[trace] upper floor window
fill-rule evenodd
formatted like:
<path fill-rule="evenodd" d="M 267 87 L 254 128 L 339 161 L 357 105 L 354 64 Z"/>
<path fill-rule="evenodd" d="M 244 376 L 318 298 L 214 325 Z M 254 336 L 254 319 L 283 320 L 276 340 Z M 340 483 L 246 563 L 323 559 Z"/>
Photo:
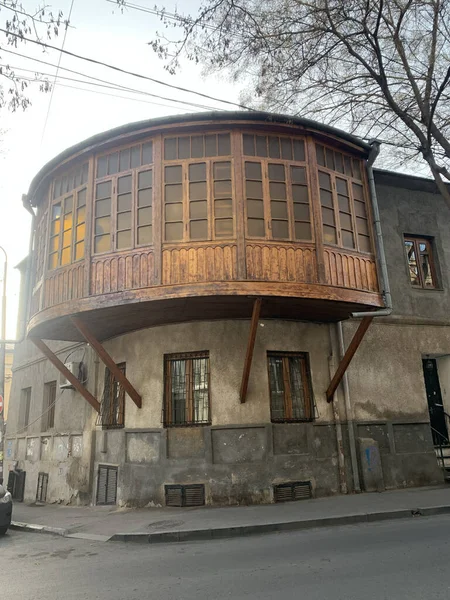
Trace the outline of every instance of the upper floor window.
<path fill-rule="evenodd" d="M 282 352 L 268 352 L 269 389 L 270 393 L 271 417 L 272 422 L 301 421 L 308 421 L 314 418 L 311 381 L 308 362 L 308 355 L 304 353 Z"/>
<path fill-rule="evenodd" d="M 44 384 L 44 401 L 42 421 L 42 431 L 45 432 L 50 430 L 54 428 L 55 416 L 56 393 L 57 387 L 57 381 L 52 381 Z"/>
<path fill-rule="evenodd" d="M 67 194 L 80 187 L 86 184 L 88 179 L 88 163 L 85 163 L 63 175 L 56 178 L 53 183 L 53 192 L 52 197 L 55 199 Z"/>
<path fill-rule="evenodd" d="M 210 422 L 209 407 L 210 386 L 209 369 L 209 351 L 181 354 L 172 354 L 164 356 L 164 378 L 165 382 L 164 403 L 164 426 L 184 425 L 205 424 Z"/>
<path fill-rule="evenodd" d="M 248 156 L 267 157 L 274 159 L 278 159 L 303 162 L 305 161 L 305 149 L 304 140 L 299 138 L 293 138 L 285 137 L 243 134 L 243 153 Z"/>
<path fill-rule="evenodd" d="M 38 221 L 36 229 L 35 244 L 35 256 L 34 279 L 33 281 L 34 285 L 40 280 L 43 274 L 46 260 L 45 248 L 47 239 L 47 227 L 48 211 L 45 211 L 44 214 L 39 214 L 40 210 L 38 213 Z"/>
<path fill-rule="evenodd" d="M 413 236 L 404 236 L 404 244 L 405 248 L 410 280 L 412 286 L 428 289 L 433 289 L 438 287 L 435 263 L 433 255 L 432 243 L 430 238 L 424 238 Z"/>
<path fill-rule="evenodd" d="M 101 156 L 97 160 L 96 178 L 98 179 L 133 169 L 153 163 L 153 147 L 152 140 L 143 144 L 140 144 Z"/>
<path fill-rule="evenodd" d="M 231 140 L 229 132 L 221 134 L 215 134 L 175 137 L 166 138 L 164 141 L 164 161 L 173 160 L 192 159 L 222 156 L 229 156 L 231 153 Z"/>
<path fill-rule="evenodd" d="M 125 419 L 125 391 L 123 387 L 115 378 L 113 374 L 107 366 L 105 370 L 104 389 L 101 404 L 100 413 L 97 420 L 97 424 L 102 426 L 105 429 L 116 429 L 124 427 Z M 125 374 L 126 372 L 126 363 L 121 363 L 116 366 Z"/>
<path fill-rule="evenodd" d="M 86 187 L 70 194 L 52 205 L 51 210 L 49 257 L 48 269 L 53 269 L 84 258 L 85 229 L 86 213 Z"/>
<path fill-rule="evenodd" d="M 20 403 L 19 410 L 19 422 L 18 426 L 19 432 L 23 432 L 27 430 L 29 424 L 31 401 L 32 388 L 28 387 L 21 389 Z"/>

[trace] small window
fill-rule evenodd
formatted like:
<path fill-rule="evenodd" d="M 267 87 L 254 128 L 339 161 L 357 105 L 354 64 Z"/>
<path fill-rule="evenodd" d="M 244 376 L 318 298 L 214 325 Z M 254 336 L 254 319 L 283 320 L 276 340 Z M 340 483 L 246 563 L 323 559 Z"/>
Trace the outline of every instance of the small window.
<path fill-rule="evenodd" d="M 434 289 L 438 287 L 434 257 L 433 258 L 432 240 L 429 238 L 422 238 L 414 236 L 405 236 L 404 241 L 405 248 L 410 280 L 412 286 L 427 289 Z"/>
<path fill-rule="evenodd" d="M 121 384 L 116 380 L 110 369 L 106 367 L 105 372 L 104 388 L 100 412 L 98 419 L 97 424 L 102 426 L 103 429 L 116 429 L 124 427 L 125 397 L 125 391 Z M 116 365 L 125 375 L 126 371 L 126 363 Z"/>
<path fill-rule="evenodd" d="M 56 395 L 56 381 L 52 381 L 44 384 L 44 404 L 43 408 L 42 429 L 43 432 L 48 431 L 54 428 L 55 409 Z"/>
<path fill-rule="evenodd" d="M 165 355 L 165 376 L 164 426 L 207 424 L 210 423 L 209 407 L 210 403 L 209 352 L 205 351 L 197 353 Z"/>
<path fill-rule="evenodd" d="M 20 408 L 19 415 L 19 430 L 22 432 L 27 430 L 29 423 L 30 412 L 31 400 L 31 392 L 32 388 L 28 387 L 21 390 Z"/>
<path fill-rule="evenodd" d="M 308 357 L 306 353 L 268 352 L 269 385 L 271 408 L 271 422 L 302 421 L 311 421 L 314 417 L 311 382 L 309 370 Z"/>

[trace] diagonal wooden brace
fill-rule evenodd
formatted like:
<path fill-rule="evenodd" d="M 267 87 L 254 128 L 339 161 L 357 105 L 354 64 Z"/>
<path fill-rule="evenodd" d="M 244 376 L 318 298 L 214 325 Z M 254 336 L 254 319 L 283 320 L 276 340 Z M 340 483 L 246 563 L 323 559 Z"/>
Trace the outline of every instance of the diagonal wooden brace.
<path fill-rule="evenodd" d="M 60 372 L 98 413 L 100 413 L 100 405 L 98 401 L 67 368 L 64 364 L 41 339 L 30 337 L 30 340 L 47 358 Z"/>
<path fill-rule="evenodd" d="M 98 355 L 101 360 L 109 369 L 112 373 L 114 377 L 123 387 L 126 392 L 134 402 L 139 409 L 142 405 L 142 398 L 129 381 L 123 372 L 119 369 L 114 361 L 101 344 L 93 335 L 82 320 L 77 317 L 71 317 L 71 321 L 77 329 Z"/>
<path fill-rule="evenodd" d="M 251 323 L 246 354 L 240 392 L 240 402 L 245 404 L 252 361 L 255 342 L 261 307 L 262 299 L 258 297 L 254 302 Z"/>
<path fill-rule="evenodd" d="M 330 403 L 333 399 L 334 394 L 362 340 L 374 317 L 370 316 L 366 316 L 361 321 L 343 357 L 342 358 L 334 376 L 326 392 L 327 403 Z"/>

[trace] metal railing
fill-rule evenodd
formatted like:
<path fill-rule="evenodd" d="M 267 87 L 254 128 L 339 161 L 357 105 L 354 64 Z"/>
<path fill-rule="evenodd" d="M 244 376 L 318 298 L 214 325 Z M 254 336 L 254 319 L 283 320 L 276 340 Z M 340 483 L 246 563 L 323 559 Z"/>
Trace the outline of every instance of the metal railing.
<path fill-rule="evenodd" d="M 431 426 L 431 430 L 433 435 L 433 440 L 435 449 L 438 450 L 437 454 L 437 458 L 443 470 L 446 471 L 445 459 L 448 458 L 450 459 L 450 454 L 447 456 L 444 455 L 444 448 L 447 449 L 450 447 L 450 442 L 448 438 L 432 427 Z"/>

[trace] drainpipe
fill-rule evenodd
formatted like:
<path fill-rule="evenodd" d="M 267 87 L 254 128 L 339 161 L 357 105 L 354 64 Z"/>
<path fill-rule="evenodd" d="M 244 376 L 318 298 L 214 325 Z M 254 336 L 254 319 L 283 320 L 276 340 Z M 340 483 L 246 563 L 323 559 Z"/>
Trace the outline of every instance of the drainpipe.
<path fill-rule="evenodd" d="M 33 210 L 26 194 L 22 195 L 22 203 L 25 209 L 31 214 L 32 218 L 29 241 L 28 256 L 25 278 L 25 285 L 24 289 L 25 305 L 21 313 L 18 328 L 17 339 L 9 340 L 0 339 L 0 343 L 11 344 L 18 344 L 24 341 L 26 337 L 26 333 L 27 319 L 31 303 L 32 286 L 31 285 L 32 261 L 32 256 L 35 228 L 35 224 L 36 216 Z"/>

